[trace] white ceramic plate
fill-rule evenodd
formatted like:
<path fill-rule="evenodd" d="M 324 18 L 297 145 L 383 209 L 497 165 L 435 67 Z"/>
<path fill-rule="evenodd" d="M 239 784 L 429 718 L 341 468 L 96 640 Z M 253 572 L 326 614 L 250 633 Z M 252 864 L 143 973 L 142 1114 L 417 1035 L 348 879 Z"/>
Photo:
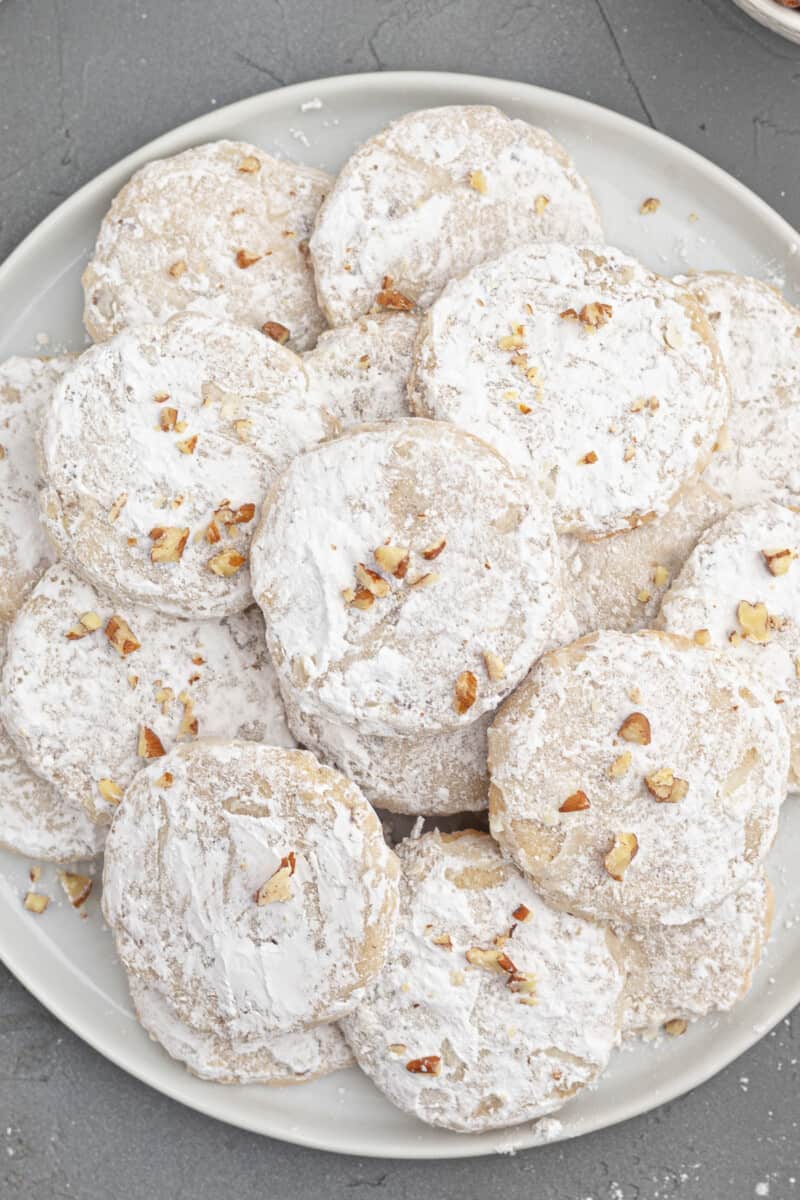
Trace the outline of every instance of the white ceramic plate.
<path fill-rule="evenodd" d="M 609 238 L 665 274 L 694 267 L 735 269 L 778 281 L 796 300 L 800 291 L 800 260 L 793 231 L 778 215 L 736 181 L 694 153 L 643 126 L 585 102 L 526 85 L 468 76 L 416 72 L 340 78 L 300 85 L 247 100 L 201 118 L 157 140 L 102 174 L 62 205 L 37 228 L 0 269 L 0 356 L 82 346 L 80 274 L 110 199 L 135 168 L 146 161 L 212 138 L 246 138 L 272 152 L 334 170 L 359 141 L 410 109 L 459 102 L 492 103 L 553 131 L 571 150 L 601 203 Z M 196 1080 L 149 1040 L 134 1019 L 110 935 L 99 918 L 99 895 L 90 897 L 83 920 L 66 902 L 51 867 L 45 870 L 40 886 L 60 901 L 38 918 L 21 908 L 29 863 L 0 851 L 0 951 L 9 968 L 58 1017 L 108 1058 L 155 1088 L 203 1112 L 242 1127 L 301 1144 L 360 1155 L 428 1158 L 475 1155 L 530 1146 L 546 1138 L 575 1136 L 623 1120 L 676 1097 L 708 1078 L 745 1050 L 800 1001 L 800 876 L 790 847 L 800 845 L 800 801 L 788 801 L 771 869 L 777 893 L 776 932 L 752 992 L 731 1016 L 697 1023 L 683 1038 L 621 1051 L 598 1087 L 565 1107 L 557 1120 L 484 1135 L 460 1135 L 427 1127 L 393 1109 L 357 1071 L 348 1071 L 296 1089 L 226 1087 Z M 658 213 L 641 218 L 638 204 L 649 195 L 662 199 Z"/>
<path fill-rule="evenodd" d="M 800 9 L 787 8 L 773 0 L 734 0 L 735 4 L 756 21 L 770 30 L 791 41 L 800 44 Z"/>

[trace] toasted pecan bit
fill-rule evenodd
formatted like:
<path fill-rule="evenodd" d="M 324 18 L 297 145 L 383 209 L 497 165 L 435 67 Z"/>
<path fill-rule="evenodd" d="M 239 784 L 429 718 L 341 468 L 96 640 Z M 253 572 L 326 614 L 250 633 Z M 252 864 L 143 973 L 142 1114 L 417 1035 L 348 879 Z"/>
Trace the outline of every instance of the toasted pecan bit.
<path fill-rule="evenodd" d="M 644 777 L 648 791 L 660 802 L 667 803 L 676 803 L 683 799 L 688 791 L 688 784 L 685 780 L 675 777 L 671 769 L 667 768 L 661 768 Z"/>
<path fill-rule="evenodd" d="M 483 651 L 483 658 L 487 674 L 492 681 L 499 681 L 503 679 L 505 675 L 505 665 L 502 659 L 497 655 L 490 651 Z"/>
<path fill-rule="evenodd" d="M 167 788 L 171 787 L 174 781 L 174 777 L 172 773 L 166 770 L 155 782 L 155 786 L 161 788 Z"/>
<path fill-rule="evenodd" d="M 183 260 L 177 260 L 168 267 L 168 274 L 174 278 L 179 278 L 187 271 L 187 263 Z"/>
<path fill-rule="evenodd" d="M 524 972 L 516 971 L 509 977 L 507 986 L 512 992 L 521 994 L 530 997 L 535 997 L 537 990 L 537 980 L 534 972 Z"/>
<path fill-rule="evenodd" d="M 110 778 L 101 778 L 97 784 L 99 793 L 105 802 L 116 805 L 122 800 L 123 791 L 122 787 Z"/>
<path fill-rule="evenodd" d="M 399 579 L 404 579 L 409 563 L 409 548 L 390 545 L 383 545 L 376 548 L 374 552 L 374 559 L 383 570 Z"/>
<path fill-rule="evenodd" d="M 95 612 L 89 612 L 84 614 L 79 618 L 77 623 L 70 628 L 64 636 L 69 640 L 78 640 L 97 630 L 102 623 L 101 618 Z"/>
<path fill-rule="evenodd" d="M 164 391 L 153 394 L 153 399 L 155 403 L 160 404 L 164 403 L 170 399 L 170 393 Z"/>
<path fill-rule="evenodd" d="M 661 588 L 666 587 L 670 579 L 670 573 L 668 569 L 661 564 L 656 564 L 653 573 L 653 581 L 656 587 Z"/>
<path fill-rule="evenodd" d="M 435 935 L 431 940 L 433 944 L 439 946 L 449 951 L 452 951 L 453 945 L 451 936 L 448 934 Z"/>
<path fill-rule="evenodd" d="M 416 1059 L 410 1060 L 406 1065 L 406 1070 L 411 1073 L 416 1073 L 426 1075 L 438 1076 L 441 1072 L 441 1058 L 437 1055 L 427 1055 Z"/>
<path fill-rule="evenodd" d="M 478 691 L 477 678 L 471 671 L 465 670 L 457 678 L 454 689 L 454 706 L 457 712 L 462 715 L 474 705 Z"/>
<path fill-rule="evenodd" d="M 189 528 L 171 527 L 159 527 L 150 530 L 149 535 L 154 544 L 151 548 L 150 555 L 152 563 L 166 563 L 180 560 L 184 551 L 189 534 Z"/>
<path fill-rule="evenodd" d="M 711 641 L 711 636 L 710 631 L 706 628 L 702 628 L 695 631 L 693 635 L 693 639 L 696 644 L 702 646 L 708 646 Z"/>
<path fill-rule="evenodd" d="M 288 341 L 290 336 L 290 331 L 286 326 L 281 323 L 269 320 L 265 322 L 261 327 L 261 331 L 272 340 L 282 345 Z"/>
<path fill-rule="evenodd" d="M 237 551 L 233 550 L 226 550 L 214 556 L 208 560 L 207 567 L 217 576 L 227 578 L 237 573 L 246 563 L 246 557 Z"/>
<path fill-rule="evenodd" d="M 685 1033 L 688 1027 L 688 1023 L 685 1019 L 679 1018 L 674 1018 L 665 1022 L 663 1026 L 665 1032 L 668 1036 L 675 1037 L 680 1036 Z"/>
<path fill-rule="evenodd" d="M 141 644 L 135 636 L 126 621 L 118 615 L 112 615 L 107 622 L 105 629 L 105 636 L 122 658 L 126 657 L 140 648 Z"/>
<path fill-rule="evenodd" d="M 236 254 L 235 258 L 237 266 L 241 269 L 247 269 L 259 261 L 263 256 L 244 249 L 239 249 Z"/>
<path fill-rule="evenodd" d="M 651 599 L 651 592 L 646 588 L 642 588 L 637 591 L 637 599 L 640 603 L 645 604 Z"/>
<path fill-rule="evenodd" d="M 177 422 L 178 414 L 178 410 L 171 406 L 166 406 L 159 411 L 159 426 L 162 431 L 166 432 L 170 432 L 174 430 Z"/>
<path fill-rule="evenodd" d="M 212 519 L 206 528 L 204 536 L 207 543 L 212 544 L 217 544 L 221 539 L 221 533 L 216 521 Z"/>
<path fill-rule="evenodd" d="M 615 881 L 621 881 L 626 871 L 638 851 L 638 839 L 634 833 L 617 833 L 614 839 L 613 845 L 604 858 L 604 865 L 607 872 Z"/>
<path fill-rule="evenodd" d="M 49 897 L 40 893 L 29 891 L 24 898 L 23 903 L 26 910 L 37 915 L 42 914 L 47 908 L 49 904 Z"/>
<path fill-rule="evenodd" d="M 632 756 L 630 751 L 625 751 L 614 760 L 609 768 L 609 774 L 611 778 L 617 779 L 623 777 L 631 765 Z"/>
<path fill-rule="evenodd" d="M 567 797 L 560 807 L 558 812 L 569 813 L 586 810 L 590 807 L 590 802 L 585 792 L 579 789 Z"/>
<path fill-rule="evenodd" d="M 569 307 L 559 313 L 560 318 L 564 320 L 578 320 L 579 318 L 577 310 L 571 307 Z"/>
<path fill-rule="evenodd" d="M 500 350 L 509 351 L 519 350 L 523 348 L 525 344 L 524 337 L 524 326 L 517 326 L 515 331 L 508 335 L 503 336 L 498 339 L 497 345 Z"/>
<path fill-rule="evenodd" d="M 513 911 L 512 915 L 517 922 L 523 923 L 527 921 L 531 918 L 531 911 L 525 904 L 521 904 Z"/>
<path fill-rule="evenodd" d="M 643 745 L 649 745 L 651 740 L 651 727 L 648 719 L 642 712 L 634 712 L 625 718 L 617 731 L 617 735 L 627 742 Z"/>
<path fill-rule="evenodd" d="M 193 702 L 190 696 L 185 692 L 180 692 L 179 699 L 183 707 L 183 712 L 178 733 L 178 737 L 187 736 L 197 736 L 199 731 L 199 725 L 198 720 L 193 711 Z"/>
<path fill-rule="evenodd" d="M 408 586 L 412 588 L 423 588 L 432 585 L 438 581 L 441 576 L 436 572 L 427 572 L 408 580 Z"/>
<path fill-rule="evenodd" d="M 762 550 L 761 553 L 769 570 L 773 576 L 784 576 L 789 570 L 793 561 L 797 556 L 797 552 L 789 549 L 780 549 L 776 550 Z"/>
<path fill-rule="evenodd" d="M 352 599 L 346 602 L 352 604 L 352 606 L 360 610 L 365 611 L 372 607 L 375 599 L 374 593 L 364 588 L 359 588 L 353 592 Z M 353 589 L 345 589 L 348 594 Z"/>
<path fill-rule="evenodd" d="M 544 194 L 540 194 L 535 198 L 534 205 L 534 210 L 537 215 L 541 215 L 550 203 L 550 198 Z"/>
<path fill-rule="evenodd" d="M 89 876 L 61 870 L 57 874 L 72 907 L 78 908 L 86 901 L 92 890 L 93 880 Z"/>
<path fill-rule="evenodd" d="M 160 739 L 156 733 L 149 727 L 142 725 L 140 728 L 137 750 L 139 757 L 146 759 L 152 759 L 164 756 L 166 752 Z"/>
<path fill-rule="evenodd" d="M 611 320 L 613 313 L 612 306 L 606 303 L 600 302 L 590 302 L 582 307 L 578 315 L 578 318 L 585 328 L 594 329 L 601 327 Z"/>
<path fill-rule="evenodd" d="M 500 973 L 513 973 L 516 969 L 514 963 L 502 949 L 488 949 L 477 947 L 471 947 L 465 953 L 466 960 L 472 965 Z"/>
<path fill-rule="evenodd" d="M 592 465 L 598 461 L 598 457 L 595 451 L 588 451 L 583 457 L 578 460 L 578 465 Z"/>
<path fill-rule="evenodd" d="M 423 558 L 427 561 L 431 561 L 437 558 L 445 548 L 447 543 L 445 537 L 441 537 L 421 551 Z"/>
<path fill-rule="evenodd" d="M 109 522 L 115 523 L 126 504 L 128 497 L 127 493 L 121 493 L 114 501 L 108 513 Z"/>
<path fill-rule="evenodd" d="M 387 581 L 380 575 L 369 568 L 363 563 L 359 562 L 356 566 L 356 577 L 361 586 L 372 593 L 377 598 L 384 598 L 389 595 L 391 589 Z"/>
<path fill-rule="evenodd" d="M 765 643 L 770 640 L 769 623 L 769 615 L 765 604 L 760 602 L 753 604 L 742 600 L 737 607 L 737 618 L 743 631 L 743 636 L 757 643 Z"/>
<path fill-rule="evenodd" d="M 237 169 L 239 173 L 253 174 L 259 172 L 261 168 L 261 164 L 258 158 L 252 155 L 247 155 L 242 158 L 239 163 Z"/>
<path fill-rule="evenodd" d="M 357 361 L 357 367 L 362 370 L 369 370 L 371 364 L 369 356 L 367 353 L 360 355 Z"/>
<path fill-rule="evenodd" d="M 486 194 L 488 190 L 488 185 L 486 177 L 483 171 L 479 170 L 474 170 L 468 174 L 468 182 L 470 187 L 481 194 Z"/>
<path fill-rule="evenodd" d="M 640 204 L 639 213 L 642 215 L 648 215 L 657 211 L 660 206 L 661 200 L 655 197 L 648 197 Z"/>
<path fill-rule="evenodd" d="M 381 289 L 376 296 L 376 303 L 381 308 L 398 311 L 411 311 L 414 306 L 414 301 L 404 295 L 393 287 L 393 279 L 389 276 L 384 276 Z"/>
<path fill-rule="evenodd" d="M 296 864 L 296 857 L 294 852 L 289 852 L 289 854 L 282 858 L 279 866 L 266 882 L 259 889 L 255 896 L 256 902 L 260 907 L 273 903 L 284 903 L 291 899 L 291 889 L 290 880 L 295 872 Z"/>
<path fill-rule="evenodd" d="M 520 402 L 517 406 L 519 412 L 523 415 L 527 415 L 533 410 L 530 406 Z"/>
<path fill-rule="evenodd" d="M 198 440 L 198 435 L 193 435 L 190 437 L 177 442 L 177 447 L 180 452 L 186 455 L 192 455 L 196 447 Z"/>

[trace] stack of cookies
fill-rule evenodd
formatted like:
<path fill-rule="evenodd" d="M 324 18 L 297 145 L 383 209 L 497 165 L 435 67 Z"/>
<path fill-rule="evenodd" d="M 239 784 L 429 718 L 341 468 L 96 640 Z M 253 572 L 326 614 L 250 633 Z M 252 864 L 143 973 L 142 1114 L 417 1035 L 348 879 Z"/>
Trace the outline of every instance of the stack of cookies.
<path fill-rule="evenodd" d="M 51 360 L 13 359 L 0 367 L 0 630 L 2 636 L 0 841 L 26 857 L 69 864 L 105 853 L 103 905 L 141 1024 L 170 1054 L 209 1081 L 272 1084 L 300 1083 L 355 1062 L 396 1106 L 432 1124 L 473 1133 L 541 1117 L 597 1081 L 623 1037 L 682 1033 L 691 1019 L 732 1007 L 747 989 L 769 934 L 773 895 L 764 870 L 785 795 L 800 782 L 800 312 L 759 281 L 712 273 L 667 280 L 604 241 L 600 213 L 568 154 L 549 134 L 488 107 L 451 107 L 407 115 L 357 149 L 337 178 L 225 141 L 150 163 L 115 198 L 84 276 L 88 351 Z M 73 868 L 61 874 L 73 903 L 84 902 L 92 879 Z M 45 913 L 48 897 L 34 886 L 23 899 L 32 915 Z"/>

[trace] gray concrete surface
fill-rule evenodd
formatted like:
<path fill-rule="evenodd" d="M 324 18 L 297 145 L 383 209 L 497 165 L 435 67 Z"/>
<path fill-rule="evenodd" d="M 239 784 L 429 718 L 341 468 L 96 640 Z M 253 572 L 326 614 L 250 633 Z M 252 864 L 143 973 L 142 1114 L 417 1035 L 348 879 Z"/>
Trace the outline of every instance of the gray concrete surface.
<path fill-rule="evenodd" d="M 0 0 L 0 259 L 63 198 L 106 166 L 158 134 L 213 107 L 275 86 L 330 74 L 405 67 L 470 71 L 530 81 L 591 99 L 670 133 L 737 175 L 800 227 L 800 49 L 766 33 L 726 0 L 280 0 Z M 580 1140 L 502 1158 L 434 1164 L 365 1161 L 304 1151 L 228 1128 L 178 1106 L 123 1074 L 66 1031 L 0 967 L 0 1197 L 148 1200 L 274 1200 L 361 1198 L 551 1200 L 727 1200 L 800 1197 L 800 1009 L 713 1081 L 681 1100 L 625 1125 Z"/>

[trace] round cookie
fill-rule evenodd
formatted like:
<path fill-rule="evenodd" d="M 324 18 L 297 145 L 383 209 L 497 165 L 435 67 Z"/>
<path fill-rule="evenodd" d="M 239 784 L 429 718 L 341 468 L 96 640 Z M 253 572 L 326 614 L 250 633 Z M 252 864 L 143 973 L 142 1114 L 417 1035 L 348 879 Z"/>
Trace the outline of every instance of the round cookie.
<path fill-rule="evenodd" d="M 569 534 L 561 535 L 559 542 L 563 566 L 562 574 L 567 605 L 574 616 L 581 635 L 601 629 L 615 629 L 628 632 L 654 626 L 663 595 L 704 531 L 730 510 L 730 503 L 711 489 L 702 477 L 681 491 L 672 508 L 656 519 L 613 537 L 590 541 Z"/>
<path fill-rule="evenodd" d="M 788 774 L 789 740 L 778 708 L 756 684 L 746 686 L 737 665 L 725 651 L 703 648 L 683 638 L 651 631 L 628 634 L 607 631 L 592 635 L 541 659 L 525 682 L 501 709 L 489 732 L 490 828 L 504 850 L 530 877 L 546 902 L 590 918 L 635 926 L 683 924 L 703 916 L 754 877 L 774 839 Z"/>
<path fill-rule="evenodd" d="M 679 926 L 652 928 L 640 931 L 616 930 L 622 947 L 626 977 L 623 1023 L 623 1035 L 655 1035 L 667 1022 L 694 1020 L 713 1011 L 728 1011 L 749 989 L 753 974 L 769 936 L 773 906 L 772 889 L 762 870 L 739 891 L 728 897 L 704 918 Z"/>
<path fill-rule="evenodd" d="M 791 305 L 775 289 L 757 279 L 709 271 L 680 280 L 694 294 L 706 312 L 725 361 L 731 386 L 732 404 L 723 451 L 715 456 L 707 471 L 708 483 L 738 506 L 769 500 L 793 506 L 800 505 L 800 311 Z"/>
<path fill-rule="evenodd" d="M 221 140 L 146 164 L 118 193 L 102 223 L 93 256 L 82 277 L 85 297 L 84 323 L 94 341 L 104 341 L 128 326 L 164 320 L 185 309 L 222 321 L 263 328 L 299 351 L 311 347 L 325 323 L 317 304 L 307 242 L 320 204 L 332 181 L 326 173 L 298 164 L 274 159 L 253 145 Z"/>
<path fill-rule="evenodd" d="M 310 244 L 320 302 L 332 326 L 348 322 L 375 307 L 402 308 L 430 305 L 449 279 L 517 244 L 540 239 L 565 241 L 602 240 L 602 228 L 594 201 L 565 149 L 546 132 L 488 106 L 450 106 L 408 113 L 359 147 L 345 164 L 318 215 Z"/>
<path fill-rule="evenodd" d="M 9 621 L 41 575 L 54 559 L 53 548 L 40 521 L 38 496 L 40 485 L 40 475 L 36 452 L 36 432 L 43 413 L 57 384 L 74 361 L 71 355 L 49 359 L 12 357 L 0 365 L 0 541 L 0 621 Z"/>
<path fill-rule="evenodd" d="M 304 355 L 303 360 L 311 389 L 319 393 L 327 410 L 344 430 L 359 423 L 393 420 L 409 416 L 406 390 L 412 364 L 413 349 L 418 329 L 418 320 L 410 313 L 397 312 L 365 316 L 351 324 L 323 332 L 313 350 Z"/>
<path fill-rule="evenodd" d="M 725 647 L 747 671 L 754 667 L 760 674 L 765 692 L 774 699 L 787 725 L 792 745 L 792 784 L 800 786 L 800 567 L 794 562 L 800 552 L 800 514 L 775 503 L 762 503 L 733 512 L 706 530 L 664 598 L 658 623 L 664 628 L 706 644 Z"/>
<path fill-rule="evenodd" d="M 305 712 L 293 702 L 288 691 L 284 696 L 288 725 L 298 742 L 314 752 L 320 760 L 338 768 L 359 786 L 370 803 L 391 812 L 416 816 L 436 816 L 485 810 L 488 803 L 487 731 L 494 715 L 491 711 L 457 730 L 412 737 L 384 737 L 363 734 L 354 728 L 321 719 Z"/>
<path fill-rule="evenodd" d="M 10 628 L 0 699 L 0 716 L 28 765 L 57 789 L 63 805 L 84 806 L 93 820 L 108 823 L 130 779 L 147 760 L 164 754 L 176 739 L 201 736 L 242 737 L 292 747 L 274 672 L 263 642 L 263 623 L 256 607 L 223 620 L 182 621 L 142 607 L 118 604 L 78 578 L 63 564 L 55 564 L 44 576 Z"/>
<path fill-rule="evenodd" d="M 591 539 L 620 532 L 665 513 L 681 488 L 705 466 L 729 410 L 729 388 L 713 333 L 697 302 L 683 289 L 649 271 L 631 257 L 611 247 L 590 248 L 547 243 L 519 247 L 451 282 L 423 319 L 410 386 L 411 407 L 418 415 L 451 421 L 494 445 L 512 464 L 541 483 L 552 498 L 557 529 Z"/>
<path fill-rule="evenodd" d="M 398 929 L 387 966 L 341 1026 L 360 1066 L 395 1105 L 426 1122 L 463 1132 L 476 1132 L 515 1124 L 550 1113 L 598 1077 L 618 1039 L 623 975 L 614 937 L 601 927 L 547 907 L 487 834 L 468 831 L 451 835 L 430 833 L 397 848 L 403 869 Z"/>
<path fill-rule="evenodd" d="M 331 421 L 307 391 L 307 378 L 298 357 L 256 331 L 185 313 L 162 325 L 142 325 L 85 352 L 56 392 L 44 424 L 42 438 L 45 480 L 42 516 L 63 559 L 94 584 L 128 602 L 146 604 L 177 616 L 221 616 L 244 609 L 252 601 L 247 563 L 248 545 L 262 498 L 274 476 L 294 455 L 330 432 Z"/>
<path fill-rule="evenodd" d="M 295 458 L 268 495 L 251 554 L 254 593 L 265 614 L 268 643 L 282 684 L 304 710 L 376 735 L 431 733 L 460 728 L 494 707 L 513 689 L 548 643 L 560 599 L 560 567 L 550 515 L 540 496 L 492 448 L 449 424 L 410 420 L 362 427 Z"/>
<path fill-rule="evenodd" d="M 398 896 L 398 862 L 384 841 L 378 819 L 357 788 L 337 772 L 321 766 L 311 754 L 245 742 L 201 742 L 176 746 L 162 762 L 149 765 L 136 776 L 115 816 L 106 844 L 103 909 L 126 971 L 167 995 L 179 1020 L 197 1030 L 224 1030 L 233 1043 L 268 1049 L 276 1037 L 338 1018 L 353 1006 L 360 990 L 381 970 L 394 928 Z"/>
<path fill-rule="evenodd" d="M 102 851 L 106 831 L 91 821 L 81 804 L 70 800 L 30 770 L 20 756 L 14 744 L 0 723 L 0 777 L 3 781 L 0 797 L 0 845 L 27 857 L 58 862 L 65 862 L 93 858 Z M 0 659 L 4 654 L 7 629 L 0 624 Z"/>
<path fill-rule="evenodd" d="M 224 1027 L 213 1033 L 195 1030 L 179 1018 L 165 996 L 155 986 L 149 986 L 131 975 L 128 982 L 137 1017 L 148 1034 L 174 1058 L 184 1063 L 193 1075 L 219 1083 L 238 1084 L 259 1084 L 277 1086 L 305 1083 L 353 1065 L 353 1057 L 336 1024 L 319 1025 L 310 1030 L 284 1035 L 274 1040 L 268 1047 L 259 1045 L 254 1048 L 233 1041 Z"/>

